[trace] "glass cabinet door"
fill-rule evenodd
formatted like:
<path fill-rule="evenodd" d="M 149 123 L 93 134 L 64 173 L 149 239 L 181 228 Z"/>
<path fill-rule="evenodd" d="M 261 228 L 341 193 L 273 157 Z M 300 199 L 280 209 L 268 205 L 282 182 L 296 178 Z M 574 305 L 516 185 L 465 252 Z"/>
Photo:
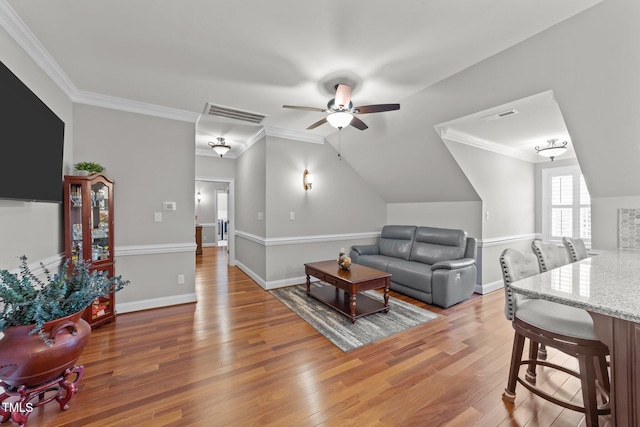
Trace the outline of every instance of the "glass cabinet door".
<path fill-rule="evenodd" d="M 91 240 L 91 261 L 110 260 L 112 248 L 109 247 L 109 226 L 110 222 L 109 211 L 109 188 L 99 181 L 91 186 L 91 211 L 90 218 Z"/>
<path fill-rule="evenodd" d="M 71 257 L 74 263 L 83 259 L 83 216 L 82 203 L 83 199 L 82 190 L 82 183 L 77 184 L 70 184 L 69 199 L 70 197 L 68 214 L 69 216 L 68 220 L 71 226 L 70 235 L 71 245 Z"/>

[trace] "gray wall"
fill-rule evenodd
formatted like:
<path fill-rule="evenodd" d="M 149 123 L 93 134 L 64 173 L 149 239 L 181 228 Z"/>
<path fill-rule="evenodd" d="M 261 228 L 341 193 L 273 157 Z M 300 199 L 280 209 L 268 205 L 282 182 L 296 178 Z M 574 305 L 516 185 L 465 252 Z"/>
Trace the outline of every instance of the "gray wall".
<path fill-rule="evenodd" d="M 138 302 L 142 300 L 162 298 L 179 301 L 178 294 L 187 300 L 195 291 L 195 238 L 194 233 L 195 155 L 195 124 L 79 104 L 74 104 L 75 137 L 74 158 L 101 163 L 106 169 L 105 173 L 115 181 L 114 194 L 114 212 L 116 272 L 133 283 L 118 294 L 118 304 Z M 177 210 L 163 211 L 164 201 L 176 202 Z M 154 222 L 154 212 L 162 212 L 162 222 Z M 177 285 L 178 274 L 185 274 L 185 284 Z"/>
<path fill-rule="evenodd" d="M 386 203 L 353 169 L 347 161 L 339 159 L 335 150 L 328 144 L 317 144 L 267 136 L 267 237 L 275 237 L 379 231 L 386 220 Z M 304 190 L 303 185 L 303 172 L 307 168 L 314 176 L 315 181 L 311 190 Z M 295 212 L 295 220 L 289 220 L 289 212 Z"/>
<path fill-rule="evenodd" d="M 52 259 L 54 263 L 58 263 L 64 251 L 64 241 L 62 225 L 63 205 L 54 203 L 40 203 L 0 200 L 0 269 L 13 269 L 19 265 L 19 256 L 26 255 L 30 263 L 37 263 L 42 260 Z M 68 175 L 73 169 L 73 123 L 72 103 L 58 87 L 0 26 L 0 60 L 52 110 L 65 124 L 64 160 L 63 173 Z M 37 127 L 34 123 L 34 129 L 25 129 L 25 132 L 37 132 Z M 2 141 L 1 144 L 21 143 L 19 141 Z M 2 158 L 3 162 L 23 160 Z M 38 171 L 25 170 L 26 173 L 37 173 Z M 60 180 L 62 189 L 62 174 Z"/>
<path fill-rule="evenodd" d="M 422 203 L 391 203 L 387 204 L 387 224 L 402 224 L 448 228 L 455 228 L 465 230 L 469 236 L 479 238 L 482 236 L 482 225 L 481 221 L 482 209 L 482 201 L 470 201 L 468 202 L 444 202 Z"/>
<path fill-rule="evenodd" d="M 258 213 L 265 213 L 264 217 L 266 217 L 266 137 L 263 137 L 242 154 L 236 161 L 236 217 L 235 230 L 266 238 L 266 220 L 258 220 Z M 242 252 L 238 251 L 236 258 L 243 263 Z"/>
<path fill-rule="evenodd" d="M 534 164 L 453 141 L 445 141 L 447 146 L 476 190 L 482 201 L 482 210 L 480 214 L 482 229 L 479 251 L 480 255 L 478 284 L 485 285 L 502 279 L 501 270 L 495 254 L 513 245 L 513 236 L 535 235 L 535 171 Z"/>
<path fill-rule="evenodd" d="M 197 155 L 195 161 L 196 177 L 205 177 L 211 179 L 219 178 L 230 179 L 234 179 L 236 176 L 236 160 L 228 158 L 215 156 L 203 156 Z"/>
<path fill-rule="evenodd" d="M 302 282 L 304 274 L 303 264 L 310 261 L 337 258 L 340 248 L 348 251 L 352 244 L 371 243 L 386 221 L 386 203 L 351 167 L 348 162 L 339 159 L 332 145 L 311 143 L 268 135 L 243 153 L 237 160 L 236 237 L 238 265 L 266 289 Z M 303 172 L 307 168 L 315 178 L 312 190 L 305 191 L 303 187 Z M 258 212 L 264 212 L 264 221 L 258 221 Z M 289 219 L 293 211 L 295 220 Z"/>

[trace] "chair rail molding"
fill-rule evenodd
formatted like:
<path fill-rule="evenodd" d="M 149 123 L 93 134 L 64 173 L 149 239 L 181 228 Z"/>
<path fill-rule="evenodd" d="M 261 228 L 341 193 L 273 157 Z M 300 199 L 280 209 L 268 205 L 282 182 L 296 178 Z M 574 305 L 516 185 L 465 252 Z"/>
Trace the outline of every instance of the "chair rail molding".
<path fill-rule="evenodd" d="M 143 245 L 117 246 L 116 245 L 114 255 L 117 256 L 130 256 L 156 254 L 190 252 L 195 252 L 197 246 L 194 241 L 193 243 L 189 242 L 190 243 L 173 243 L 165 244 Z"/>
<path fill-rule="evenodd" d="M 380 236 L 380 232 L 371 232 L 351 233 L 303 236 L 280 237 L 270 238 L 266 238 L 238 230 L 236 230 L 236 236 L 252 241 L 266 247 L 273 246 L 294 245 L 301 244 L 330 242 L 344 240 L 349 240 L 369 238 L 375 238 Z"/>
<path fill-rule="evenodd" d="M 536 233 L 532 233 L 530 234 L 525 234 L 505 236 L 481 239 L 478 239 L 478 248 L 486 247 L 499 246 L 528 240 L 540 239 L 542 234 Z"/>

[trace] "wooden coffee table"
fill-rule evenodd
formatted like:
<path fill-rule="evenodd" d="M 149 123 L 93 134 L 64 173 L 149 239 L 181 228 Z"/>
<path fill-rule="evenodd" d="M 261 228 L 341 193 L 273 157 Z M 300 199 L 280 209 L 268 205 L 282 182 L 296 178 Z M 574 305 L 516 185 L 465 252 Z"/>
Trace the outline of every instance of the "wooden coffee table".
<path fill-rule="evenodd" d="M 335 260 L 305 263 L 306 289 L 307 294 L 332 307 L 349 317 L 353 324 L 358 317 L 382 311 L 386 313 L 389 311 L 388 299 L 391 274 L 371 268 L 355 264 L 351 265 L 350 270 L 341 270 Z M 366 291 L 367 290 L 384 288 L 384 303 L 361 294 L 356 298 L 356 294 Z M 310 276 L 315 277 L 329 284 L 311 288 Z"/>

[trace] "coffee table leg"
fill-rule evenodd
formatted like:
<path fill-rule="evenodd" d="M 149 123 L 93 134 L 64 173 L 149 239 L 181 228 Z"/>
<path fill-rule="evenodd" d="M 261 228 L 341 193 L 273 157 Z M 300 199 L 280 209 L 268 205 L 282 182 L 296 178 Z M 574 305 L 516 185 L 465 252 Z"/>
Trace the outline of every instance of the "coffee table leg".
<path fill-rule="evenodd" d="M 349 295 L 350 305 L 351 319 L 352 323 L 355 323 L 356 319 L 356 295 L 357 294 L 353 293 Z"/>
<path fill-rule="evenodd" d="M 306 276 L 306 294 L 309 295 L 310 295 L 310 276 L 308 273 Z"/>
<path fill-rule="evenodd" d="M 388 313 L 389 311 L 389 287 L 387 284 L 384 289 L 384 299 L 385 313 Z"/>

